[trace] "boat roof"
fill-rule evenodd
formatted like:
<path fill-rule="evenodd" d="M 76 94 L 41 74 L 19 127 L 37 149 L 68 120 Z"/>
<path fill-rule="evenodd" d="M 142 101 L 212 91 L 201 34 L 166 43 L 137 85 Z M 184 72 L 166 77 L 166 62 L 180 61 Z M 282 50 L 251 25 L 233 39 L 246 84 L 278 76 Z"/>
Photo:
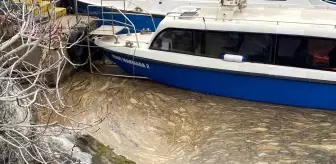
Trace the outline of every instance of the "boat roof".
<path fill-rule="evenodd" d="M 79 2 L 92 5 L 101 6 L 113 6 L 121 10 L 134 11 L 136 7 L 141 7 L 144 11 L 144 13 L 148 12 L 152 14 L 162 15 L 166 15 L 170 11 L 177 7 L 189 5 L 190 6 L 196 5 L 209 6 L 219 6 L 219 0 L 164 0 L 166 1 L 158 0 L 79 0 Z M 321 0 L 248 0 L 247 4 L 263 4 L 286 5 L 303 5 L 307 6 L 312 5 L 326 5 L 329 3 L 326 3 Z"/>
<path fill-rule="evenodd" d="M 262 5 L 249 5 L 241 10 L 233 7 L 207 7 L 185 6 L 179 7 L 168 13 L 164 21 L 160 23 L 159 30 L 163 28 L 178 28 L 203 29 L 221 31 L 234 31 L 247 32 L 270 33 L 302 35 L 307 35 L 321 37 L 336 38 L 336 6 L 308 6 L 286 5 Z"/>

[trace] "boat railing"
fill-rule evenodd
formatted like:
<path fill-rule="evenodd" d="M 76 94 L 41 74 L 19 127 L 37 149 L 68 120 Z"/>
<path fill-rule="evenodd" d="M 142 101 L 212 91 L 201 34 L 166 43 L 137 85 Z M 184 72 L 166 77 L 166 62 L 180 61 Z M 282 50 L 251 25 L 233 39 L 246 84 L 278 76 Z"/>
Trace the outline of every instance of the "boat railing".
<path fill-rule="evenodd" d="M 152 23 L 155 31 L 156 29 L 156 27 L 153 16 L 152 15 L 150 12 L 142 8 L 138 5 L 133 2 L 131 1 L 133 0 L 101 0 L 102 13 L 102 17 L 104 20 L 104 14 L 118 14 L 120 10 L 117 12 L 105 12 L 103 11 L 103 7 L 110 7 L 112 6 L 115 10 L 116 8 L 117 7 L 110 5 L 104 5 L 103 2 L 123 2 L 123 11 L 125 11 L 124 15 L 143 15 L 151 17 Z M 126 2 L 127 2 L 129 6 L 130 4 L 134 6 L 142 11 L 142 13 L 127 13 L 128 10 L 126 8 Z M 152 2 L 149 0 L 145 0 L 143 1 L 148 1 Z M 126 24 L 126 20 L 125 18 L 125 22 Z"/>
<path fill-rule="evenodd" d="M 96 21 L 102 21 L 102 26 L 104 26 L 106 22 L 110 22 L 108 23 L 112 25 L 112 34 L 115 35 L 114 29 L 115 24 L 123 25 L 127 29 L 129 34 L 130 34 L 130 32 L 129 28 L 133 29 L 133 30 L 135 34 L 137 45 L 139 48 L 139 43 L 137 33 L 138 30 L 133 23 L 128 17 L 127 15 L 129 14 L 134 15 L 143 15 L 148 16 L 151 18 L 154 29 L 156 31 L 156 27 L 152 14 L 150 13 L 146 10 L 141 8 L 141 7 L 129 0 L 101 0 L 101 5 L 88 5 L 87 7 L 88 21 L 90 22 L 91 20 Z M 127 13 L 126 6 L 126 2 L 127 2 L 129 6 L 131 4 L 136 7 L 141 9 L 144 13 L 145 14 L 139 13 Z M 90 16 L 91 8 L 101 8 L 101 18 L 91 18 Z M 121 1 L 119 2 L 124 2 L 124 9 L 122 12 L 120 8 L 118 8 L 113 5 L 105 5 L 104 6 L 103 1 L 114 2 Z M 116 13 L 122 15 L 125 21 L 123 22 L 115 20 L 113 17 Z M 109 18 L 104 17 L 105 14 L 111 14 Z"/>
<path fill-rule="evenodd" d="M 307 5 L 297 4 L 282 4 L 266 3 L 249 3 L 248 6 L 251 7 L 270 7 L 287 8 L 289 7 L 294 8 L 309 8 L 326 9 L 336 9 L 336 6 L 330 5 L 329 4 L 323 5 L 315 5 L 311 4 Z"/>
<path fill-rule="evenodd" d="M 174 17 L 174 19 L 179 18 L 177 19 L 184 18 L 200 18 L 203 20 L 220 20 L 224 22 L 225 21 L 242 21 L 257 22 L 261 22 L 276 23 L 278 26 L 281 23 L 289 23 L 296 24 L 313 25 L 317 25 L 332 26 L 336 28 L 336 24 L 320 23 L 312 23 L 304 22 L 286 21 L 281 21 L 263 20 L 247 19 L 229 18 L 214 18 L 210 17 L 192 16 L 178 16 L 174 15 L 170 16 L 169 15 L 166 17 Z"/>
<path fill-rule="evenodd" d="M 196 9 L 191 6 L 182 6 L 177 9 L 185 10 L 183 11 L 176 11 L 168 12 L 166 16 L 167 17 L 172 17 L 175 19 L 191 19 L 198 18 L 202 21 L 210 20 L 221 21 L 241 21 L 258 22 L 262 22 L 275 23 L 278 25 L 281 23 L 301 24 L 310 25 L 319 25 L 332 26 L 336 28 L 336 24 L 328 23 L 314 23 L 306 22 L 288 21 L 268 20 L 246 19 L 225 17 L 218 17 L 221 7 L 201 7 L 202 9 L 206 8 L 207 9 L 214 9 L 213 11 L 217 10 L 217 12 L 216 16 L 196 16 L 198 15 L 185 16 L 181 15 L 183 14 L 187 11 L 188 13 L 188 10 L 186 9 Z M 329 9 L 336 9 L 336 6 L 322 5 L 316 5 L 314 8 L 317 6 L 321 7 L 322 6 L 326 7 Z M 279 7 L 299 6 L 301 5 L 280 5 L 281 6 Z M 276 7 L 279 6 L 279 5 L 272 5 Z M 197 12 L 191 10 L 189 12 Z M 234 12 L 234 10 L 230 11 L 233 12 Z M 197 9 L 198 11 L 200 8 Z M 250 9 L 250 4 L 249 7 Z"/>
<path fill-rule="evenodd" d="M 249 8 L 254 8 L 267 7 L 284 8 L 304 8 L 325 9 L 330 9 L 334 10 L 336 9 L 336 5 L 308 5 L 290 4 L 280 4 L 262 3 L 250 3 L 248 4 Z M 175 11 L 167 12 L 166 16 L 168 16 L 171 14 L 182 14 L 185 12 L 183 11 L 176 11 L 176 9 L 192 9 L 196 6 L 183 5 L 175 9 Z M 214 9 L 219 10 L 223 7 L 221 6 L 202 6 L 199 8 L 206 9 Z M 329 0 L 323 0 L 326 1 L 331 1 Z"/>
<path fill-rule="evenodd" d="M 119 24 L 124 24 L 126 28 L 126 26 L 128 26 L 132 27 L 134 31 L 137 44 L 138 47 L 140 47 L 137 34 L 136 31 L 135 25 L 132 22 L 124 13 L 120 11 L 121 10 L 113 6 L 105 6 L 103 7 L 108 7 L 112 9 L 114 9 L 124 17 L 130 24 L 129 24 L 122 22 L 114 20 L 113 21 L 113 16 L 111 20 L 101 19 L 97 18 L 93 19 L 92 17 L 90 20 L 89 11 L 90 11 L 89 8 L 92 7 L 102 7 L 98 5 L 89 5 L 87 6 L 88 16 L 88 22 L 90 22 L 92 20 L 101 21 L 99 20 L 104 21 L 109 21 L 113 23 L 114 22 L 121 23 Z M 114 30 L 112 30 L 112 31 L 114 35 Z M 113 13 L 111 12 L 105 12 L 108 13 Z M 112 25 L 113 27 L 113 24 Z"/>
<path fill-rule="evenodd" d="M 184 3 L 190 5 L 205 4 L 214 4 L 218 5 L 219 3 L 219 1 L 217 0 L 213 1 L 215 0 L 195 0 L 197 1 L 193 0 L 172 0 L 170 1 L 177 2 L 186 2 Z"/>

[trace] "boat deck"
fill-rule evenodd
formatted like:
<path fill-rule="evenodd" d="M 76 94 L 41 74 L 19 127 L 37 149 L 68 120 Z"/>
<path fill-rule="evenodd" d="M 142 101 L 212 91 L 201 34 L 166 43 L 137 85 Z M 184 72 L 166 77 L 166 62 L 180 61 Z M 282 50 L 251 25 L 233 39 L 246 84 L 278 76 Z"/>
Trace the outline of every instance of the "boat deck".
<path fill-rule="evenodd" d="M 113 35 L 121 31 L 126 27 L 122 26 L 115 26 L 107 25 L 103 25 L 101 26 L 90 33 L 92 35 L 101 35 L 108 36 Z"/>
<path fill-rule="evenodd" d="M 143 34 L 137 33 L 137 38 L 136 37 L 134 33 L 133 33 L 129 35 L 125 34 L 118 35 L 118 43 L 116 43 L 116 41 L 115 37 L 106 35 L 100 39 L 101 42 L 108 47 L 125 47 L 127 41 L 131 41 L 132 42 L 134 47 L 137 47 L 137 40 L 138 37 L 139 46 L 140 48 L 144 48 L 149 46 L 151 38 L 152 38 L 154 33 L 148 34 Z"/>

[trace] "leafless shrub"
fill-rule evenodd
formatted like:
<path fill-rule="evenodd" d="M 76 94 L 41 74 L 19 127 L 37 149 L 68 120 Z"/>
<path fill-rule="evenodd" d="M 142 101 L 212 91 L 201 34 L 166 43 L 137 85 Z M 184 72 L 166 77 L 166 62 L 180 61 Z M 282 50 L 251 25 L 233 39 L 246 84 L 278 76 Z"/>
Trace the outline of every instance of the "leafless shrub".
<path fill-rule="evenodd" d="M 56 16 L 53 9 L 48 15 L 48 20 L 40 19 L 41 13 L 36 14 L 40 9 L 37 3 L 28 4 L 25 0 L 20 4 L 9 1 L 2 0 L 0 4 L 0 86 L 0 163 L 75 163 L 80 161 L 73 156 L 74 148 L 66 150 L 61 147 L 62 142 L 54 138 L 63 134 L 64 131 L 75 133 L 80 130 L 91 127 L 100 122 L 100 119 L 91 124 L 86 124 L 78 122 L 74 119 L 64 114 L 64 108 L 68 106 L 63 100 L 59 88 L 59 81 L 66 63 L 70 63 L 77 67 L 78 65 L 71 63 L 64 52 L 66 48 L 73 45 L 66 45 L 67 38 L 62 29 L 64 28 Z M 50 113 L 50 117 L 43 124 L 38 121 L 37 114 L 40 109 L 46 110 Z M 50 87 L 46 82 L 49 75 L 52 71 L 56 72 L 56 87 Z M 63 126 L 56 121 L 51 116 L 55 117 L 60 117 L 68 121 L 72 125 L 69 127 Z M 51 50 L 56 54 L 50 54 Z"/>

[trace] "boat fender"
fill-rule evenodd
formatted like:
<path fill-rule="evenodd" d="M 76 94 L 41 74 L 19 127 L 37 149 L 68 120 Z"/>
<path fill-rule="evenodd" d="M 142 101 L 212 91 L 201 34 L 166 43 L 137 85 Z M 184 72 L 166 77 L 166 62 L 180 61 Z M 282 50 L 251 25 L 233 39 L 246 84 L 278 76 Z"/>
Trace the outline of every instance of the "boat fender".
<path fill-rule="evenodd" d="M 76 64 L 81 64 L 85 63 L 88 58 L 88 54 L 87 41 L 86 37 L 87 33 L 86 30 L 74 30 L 70 32 L 68 40 L 68 45 L 71 45 L 80 39 L 81 41 L 74 45 L 70 48 L 67 49 L 67 51 L 71 61 L 72 62 Z M 82 38 L 80 37 L 83 36 Z"/>
<path fill-rule="evenodd" d="M 245 57 L 241 56 L 242 55 L 227 54 L 223 54 L 222 56 L 221 54 L 221 59 L 225 60 L 223 61 L 238 62 L 244 62 L 246 61 Z"/>

